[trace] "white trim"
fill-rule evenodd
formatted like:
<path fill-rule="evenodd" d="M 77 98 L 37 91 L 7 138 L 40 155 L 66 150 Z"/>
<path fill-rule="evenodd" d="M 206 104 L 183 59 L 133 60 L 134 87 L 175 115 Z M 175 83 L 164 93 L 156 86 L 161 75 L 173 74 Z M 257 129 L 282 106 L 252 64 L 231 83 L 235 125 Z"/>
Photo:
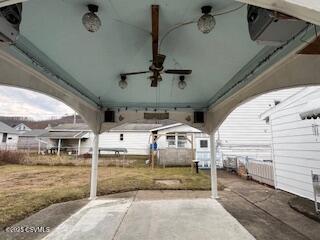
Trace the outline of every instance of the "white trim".
<path fill-rule="evenodd" d="M 175 127 L 180 126 L 185 124 L 182 123 L 177 123 L 169 125 L 168 125 L 152 129 L 149 131 L 157 131 L 166 129 Z"/>
<path fill-rule="evenodd" d="M 210 134 L 210 138 L 211 158 L 211 198 L 216 199 L 218 198 L 217 178 L 216 160 L 216 145 L 215 136 L 215 132 L 213 132 Z"/>

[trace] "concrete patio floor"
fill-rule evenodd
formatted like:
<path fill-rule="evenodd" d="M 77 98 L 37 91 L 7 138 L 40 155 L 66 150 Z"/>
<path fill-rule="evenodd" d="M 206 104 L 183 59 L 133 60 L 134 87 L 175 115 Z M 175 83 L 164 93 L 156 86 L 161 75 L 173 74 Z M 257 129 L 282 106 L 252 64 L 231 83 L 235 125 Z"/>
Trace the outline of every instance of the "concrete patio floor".
<path fill-rule="evenodd" d="M 179 239 L 183 240 L 200 239 L 204 240 L 209 239 L 255 239 L 252 235 L 215 200 L 207 198 L 187 199 L 170 199 L 170 193 L 167 199 L 156 200 L 157 194 L 148 194 L 142 191 L 131 197 L 127 198 L 100 198 L 90 202 L 62 223 L 43 239 L 46 240 L 96 239 L 94 240 L 104 239 L 135 240 L 147 239 L 160 240 Z M 146 194 L 149 199 L 146 199 Z"/>

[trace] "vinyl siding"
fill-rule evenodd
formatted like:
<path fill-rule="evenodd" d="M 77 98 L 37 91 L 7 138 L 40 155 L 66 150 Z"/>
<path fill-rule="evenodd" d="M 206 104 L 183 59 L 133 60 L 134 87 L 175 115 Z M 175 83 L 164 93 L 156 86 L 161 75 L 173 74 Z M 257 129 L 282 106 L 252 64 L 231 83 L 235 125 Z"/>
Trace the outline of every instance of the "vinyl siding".
<path fill-rule="evenodd" d="M 120 132 L 111 131 L 113 132 L 108 132 L 100 134 L 99 139 L 99 147 L 104 148 L 125 148 L 128 150 L 128 154 L 137 155 L 147 155 L 149 152 L 149 141 L 150 133 L 149 131 L 139 132 L 124 132 L 118 131 Z M 120 141 L 120 134 L 123 134 L 123 141 Z"/>
<path fill-rule="evenodd" d="M 3 134 L 4 133 L 0 133 L 0 150 L 15 150 L 17 149 L 17 145 L 19 136 L 16 134 L 12 134 L 8 133 L 7 135 L 7 139 L 6 143 L 4 143 L 2 142 Z"/>
<path fill-rule="evenodd" d="M 251 100 L 235 109 L 227 118 L 220 127 L 215 137 L 218 138 L 221 145 L 221 149 L 224 156 L 242 156 L 252 158 L 259 160 L 272 160 L 271 137 L 271 131 L 270 126 L 262 119 L 260 119 L 260 114 L 273 107 L 275 100 L 282 101 L 298 91 L 298 89 L 288 89 L 265 94 Z"/>
<path fill-rule="evenodd" d="M 308 87 L 303 89 L 291 97 L 281 104 L 277 106 L 270 116 L 270 123 L 272 127 L 272 134 L 274 157 L 275 175 L 276 179 L 275 180 L 276 188 L 284 190 L 306 198 L 313 199 L 313 191 L 311 177 L 311 170 L 320 174 L 320 136 L 314 136 L 312 129 L 312 124 L 316 124 L 320 125 L 320 119 L 301 120 L 299 114 L 301 110 L 310 100 L 319 99 L 320 102 L 320 87 Z"/>

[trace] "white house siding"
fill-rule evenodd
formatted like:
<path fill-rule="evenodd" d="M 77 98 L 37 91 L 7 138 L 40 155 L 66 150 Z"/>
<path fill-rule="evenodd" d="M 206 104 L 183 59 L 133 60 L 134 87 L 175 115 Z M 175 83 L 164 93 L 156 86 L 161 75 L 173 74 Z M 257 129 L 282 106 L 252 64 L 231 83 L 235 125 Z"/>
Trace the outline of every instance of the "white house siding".
<path fill-rule="evenodd" d="M 125 148 L 128 150 L 128 154 L 135 155 L 147 155 L 149 152 L 149 147 L 148 143 L 149 143 L 150 132 L 148 131 L 142 131 L 140 132 L 136 131 L 130 132 L 126 131 L 126 132 L 119 131 L 115 132 L 116 131 L 109 131 L 111 132 L 107 132 L 100 134 L 99 139 L 99 147 L 102 148 Z M 120 134 L 123 134 L 123 141 L 120 141 Z"/>
<path fill-rule="evenodd" d="M 309 87 L 300 91 L 300 92 L 288 99 L 282 104 L 275 108 L 275 109 L 270 116 L 270 122 L 272 129 L 275 175 L 276 179 L 275 183 L 277 188 L 293 193 L 306 198 L 313 199 L 313 191 L 311 179 L 311 170 L 312 170 L 320 174 L 320 136 L 313 133 L 312 124 L 316 124 L 320 126 L 320 119 L 301 120 L 299 113 L 307 103 L 309 100 L 320 99 L 320 87 Z"/>
<path fill-rule="evenodd" d="M 216 136 L 220 141 L 222 154 L 225 156 L 240 156 L 252 158 L 259 160 L 272 160 L 271 137 L 271 130 L 269 125 L 258 116 L 275 105 L 275 100 L 282 101 L 299 90 L 297 89 L 289 89 L 287 90 L 282 90 L 265 94 L 251 100 L 235 109 L 227 118 L 220 127 Z"/>
<path fill-rule="evenodd" d="M 3 133 L 0 133 L 0 150 L 15 150 L 17 149 L 17 145 L 19 137 L 17 134 L 12 134 L 8 133 L 7 135 L 7 139 L 6 142 L 2 142 L 3 137 Z"/>

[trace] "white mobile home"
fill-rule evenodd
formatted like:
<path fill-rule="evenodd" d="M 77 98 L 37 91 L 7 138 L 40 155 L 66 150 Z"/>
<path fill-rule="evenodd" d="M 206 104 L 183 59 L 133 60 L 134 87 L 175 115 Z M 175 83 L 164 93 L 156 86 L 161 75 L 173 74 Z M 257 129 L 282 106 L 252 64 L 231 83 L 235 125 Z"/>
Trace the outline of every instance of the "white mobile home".
<path fill-rule="evenodd" d="M 313 199 L 313 190 L 311 178 L 311 170 L 320 175 L 320 118 L 320 87 L 307 87 L 302 89 L 298 92 L 285 100 L 280 104 L 262 114 L 261 118 L 270 124 L 272 137 L 275 183 L 275 187 L 298 195 L 306 198 Z"/>
<path fill-rule="evenodd" d="M 181 123 L 167 124 L 160 124 L 138 123 L 126 123 L 100 135 L 99 142 L 99 148 L 127 148 L 128 154 L 135 155 L 149 155 L 150 144 L 152 143 L 152 139 L 151 134 L 156 133 L 163 136 L 158 138 L 157 143 L 158 149 L 175 148 L 191 148 L 191 143 L 188 141 L 181 135 L 186 134 L 195 134 L 194 142 L 197 137 L 203 137 L 208 138 L 208 135 L 204 136 L 200 131 L 194 128 Z"/>
<path fill-rule="evenodd" d="M 149 150 L 150 136 L 152 129 L 162 126 L 162 124 L 156 124 L 134 123 L 128 123 L 117 127 L 107 132 L 100 134 L 99 141 L 99 148 L 127 148 L 127 154 L 132 155 L 149 155 Z"/>
<path fill-rule="evenodd" d="M 2 122 L 0 122 L 0 150 L 16 150 L 17 148 L 17 144 L 19 136 L 17 131 L 9 126 Z"/>

